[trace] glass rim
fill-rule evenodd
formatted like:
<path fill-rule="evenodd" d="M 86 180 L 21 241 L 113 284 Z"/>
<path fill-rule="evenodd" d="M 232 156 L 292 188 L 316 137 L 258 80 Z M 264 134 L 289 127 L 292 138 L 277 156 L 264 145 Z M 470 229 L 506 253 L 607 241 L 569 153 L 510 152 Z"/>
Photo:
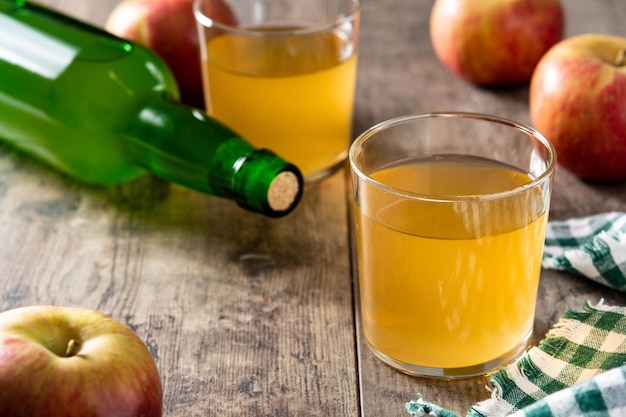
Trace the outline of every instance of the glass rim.
<path fill-rule="evenodd" d="M 279 37 L 299 35 L 308 35 L 327 32 L 332 30 L 340 26 L 346 22 L 353 21 L 356 19 L 360 12 L 361 5 L 359 0 L 350 0 L 353 6 L 349 13 L 345 15 L 341 14 L 331 20 L 319 24 L 315 24 L 301 28 L 287 28 L 283 30 L 271 31 L 272 32 L 251 28 L 234 26 L 222 23 L 207 16 L 201 11 L 200 7 L 206 0 L 193 0 L 193 12 L 197 23 L 201 24 L 205 28 L 211 28 L 232 34 L 243 36 L 260 37 Z"/>
<path fill-rule="evenodd" d="M 542 133 L 530 126 L 502 117 L 479 113 L 465 112 L 434 112 L 430 113 L 418 113 L 395 117 L 379 123 L 367 129 L 356 138 L 350 146 L 348 157 L 351 169 L 361 179 L 370 185 L 388 193 L 408 199 L 444 203 L 455 203 L 470 202 L 474 203 L 505 198 L 530 190 L 550 179 L 556 169 L 556 150 L 553 145 Z M 391 127 L 415 120 L 434 118 L 451 118 L 480 120 L 495 123 L 516 129 L 538 140 L 548 152 L 549 156 L 545 170 L 540 175 L 529 182 L 507 190 L 493 193 L 482 194 L 456 195 L 435 194 L 414 192 L 390 185 L 372 178 L 361 170 L 356 161 L 357 153 L 362 144 L 377 133 Z"/>

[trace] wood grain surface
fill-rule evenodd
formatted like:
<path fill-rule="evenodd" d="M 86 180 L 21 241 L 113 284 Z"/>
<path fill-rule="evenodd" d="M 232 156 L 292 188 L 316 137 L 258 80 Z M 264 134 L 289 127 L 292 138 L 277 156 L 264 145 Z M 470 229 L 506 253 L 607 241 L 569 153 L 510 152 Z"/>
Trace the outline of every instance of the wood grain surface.
<path fill-rule="evenodd" d="M 290 216 L 275 221 L 242 210 L 230 201 L 204 195 L 149 177 L 115 187 L 94 187 L 82 184 L 23 156 L 0 142 L 0 311 L 35 303 L 88 307 L 107 313 L 129 326 L 146 342 L 157 362 L 164 385 L 165 417 L 229 416 L 405 416 L 404 403 L 422 397 L 464 415 L 472 403 L 489 397 L 484 377 L 455 383 L 409 377 L 393 370 L 373 357 L 360 332 L 349 175 L 345 168 L 319 184 L 308 186 L 301 204 Z M 453 76 L 436 60 L 427 27 L 432 0 L 363 0 L 354 135 L 390 117 L 411 113 L 448 110 L 490 113 L 529 124 L 528 87 L 494 90 L 477 88 Z M 535 340 L 539 340 L 567 307 L 579 308 L 584 300 L 626 305 L 625 295 L 569 274 L 543 270 L 537 310 Z M 626 185 L 588 185 L 560 168 L 556 176 L 550 218 L 561 219 L 626 208 Z M 626 36 L 626 11 L 622 0 L 564 0 L 568 36 L 586 32 L 609 33 Z M 40 0 L 44 4 L 102 27 L 117 0 Z"/>

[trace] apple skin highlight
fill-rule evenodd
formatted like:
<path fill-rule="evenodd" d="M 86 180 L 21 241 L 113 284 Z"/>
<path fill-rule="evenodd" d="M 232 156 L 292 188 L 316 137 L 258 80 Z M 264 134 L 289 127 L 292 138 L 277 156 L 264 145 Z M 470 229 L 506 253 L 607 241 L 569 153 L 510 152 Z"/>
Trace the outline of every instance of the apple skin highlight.
<path fill-rule="evenodd" d="M 110 317 L 96 311 L 78 308 L 47 306 L 31 306 L 0 312 L 0 411 L 13 417 L 162 417 L 162 386 L 157 367 L 150 352 L 142 340 L 128 328 Z"/>
<path fill-rule="evenodd" d="M 438 58 L 450 71 L 461 78 L 481 86 L 497 86 L 529 83 L 535 67 L 543 54 L 563 37 L 565 21 L 563 9 L 560 0 L 437 0 L 434 4 L 430 18 L 430 31 L 432 44 Z"/>
<path fill-rule="evenodd" d="M 582 179 L 594 182 L 618 182 L 626 180 L 626 57 L 626 38 L 617 36 L 596 34 L 582 34 L 567 39 L 554 46 L 540 61 L 532 77 L 529 96 L 531 117 L 534 127 L 545 135 L 554 145 L 560 165 Z"/>

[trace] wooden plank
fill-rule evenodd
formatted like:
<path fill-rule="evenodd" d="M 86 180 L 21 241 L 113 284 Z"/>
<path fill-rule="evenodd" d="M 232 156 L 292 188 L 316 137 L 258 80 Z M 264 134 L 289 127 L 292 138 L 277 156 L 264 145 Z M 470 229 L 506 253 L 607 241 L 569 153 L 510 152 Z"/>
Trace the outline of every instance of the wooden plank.
<path fill-rule="evenodd" d="M 29 304 L 50 304 L 89 307 L 108 313 L 132 328 L 147 342 L 157 361 L 164 383 L 167 416 L 248 415 L 355 415 L 357 411 L 356 381 L 351 292 L 347 251 L 345 193 L 341 174 L 307 191 L 303 204 L 289 217 L 274 221 L 240 210 L 230 202 L 204 196 L 148 178 L 124 186 L 104 189 L 86 187 L 4 151 L 0 164 L 4 189 L 0 201 L 0 232 L 4 242 L 0 248 L 0 289 L 2 310 Z M 19 171 L 11 171 L 12 164 L 20 165 Z"/>
<path fill-rule="evenodd" d="M 404 415 L 404 403 L 421 395 L 463 415 L 474 401 L 488 397 L 484 379 L 448 383 L 408 377 L 382 364 L 367 350 L 358 325 L 358 304 L 354 304 L 357 275 L 351 263 L 350 190 L 345 171 L 318 185 L 307 188 L 302 205 L 289 217 L 275 221 L 247 213 L 225 200 L 204 196 L 150 177 L 116 187 L 90 187 L 74 181 L 20 155 L 0 142 L 0 310 L 31 304 L 79 305 L 107 312 L 131 327 L 145 340 L 156 357 L 165 387 L 165 416 L 259 415 L 375 416 Z M 355 114 L 355 134 L 384 119 L 408 113 L 451 110 L 484 112 L 529 122 L 527 88 L 496 91 L 476 88 L 450 75 L 436 59 L 429 42 L 428 17 L 432 1 L 363 0 L 358 87 Z M 577 308 L 584 299 L 626 305 L 626 296 L 572 275 L 543 271 L 537 310 L 536 339 L 540 338 L 567 307 Z M 551 215 L 554 219 L 625 209 L 626 185 L 601 186 L 584 183 L 559 169 L 555 183 Z M 565 0 L 569 35 L 585 32 L 626 34 L 626 13 L 620 0 Z M 101 26 L 118 0 L 42 0 L 38 1 Z"/>
<path fill-rule="evenodd" d="M 68 0 L 35 0 L 34 2 L 54 9 L 62 12 L 68 15 L 84 20 L 97 26 L 104 26 L 106 19 L 111 11 L 117 4 L 122 2 L 122 0 L 88 0 L 84 1 Z"/>
<path fill-rule="evenodd" d="M 303 201 L 293 214 L 281 219 L 270 219 L 242 210 L 232 202 L 192 192 L 149 176 L 117 187 L 90 187 L 63 176 L 0 144 L 0 310 L 31 304 L 50 304 L 88 307 L 107 313 L 131 327 L 147 343 L 157 361 L 164 385 L 165 416 L 351 416 L 358 415 L 357 378 L 347 221 L 346 185 L 343 171 L 317 185 L 307 187 Z M 41 2 L 97 24 L 104 22 L 103 11 L 112 9 L 113 1 L 53 0 Z"/>

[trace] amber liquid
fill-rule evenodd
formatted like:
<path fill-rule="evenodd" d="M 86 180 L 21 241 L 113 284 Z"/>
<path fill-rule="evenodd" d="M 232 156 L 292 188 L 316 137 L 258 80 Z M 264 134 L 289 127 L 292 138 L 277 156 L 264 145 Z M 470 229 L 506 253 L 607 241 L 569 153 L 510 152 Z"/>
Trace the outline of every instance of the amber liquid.
<path fill-rule="evenodd" d="M 382 170 L 371 175 L 377 180 L 411 192 L 441 196 L 441 202 L 415 201 L 375 191 L 365 198 L 370 202 L 356 209 L 356 219 L 362 316 L 364 333 L 373 351 L 396 362 L 424 368 L 442 369 L 479 367 L 518 348 L 531 335 L 547 215 L 547 207 L 540 189 L 534 188 L 503 198 L 486 201 L 466 197 L 510 190 L 532 180 L 527 174 L 491 161 L 443 157 Z M 459 196 L 466 196 L 465 202 L 459 201 Z"/>
<path fill-rule="evenodd" d="M 313 181 L 324 175 L 346 158 L 351 135 L 351 125 L 356 73 L 356 55 L 352 41 L 330 33 L 315 33 L 310 35 L 288 36 L 248 37 L 233 35 L 224 35 L 207 42 L 207 59 L 203 64 L 208 112 L 244 136 L 255 146 L 269 148 L 299 167 L 307 181 Z M 268 32 L 281 29 L 265 28 Z"/>

